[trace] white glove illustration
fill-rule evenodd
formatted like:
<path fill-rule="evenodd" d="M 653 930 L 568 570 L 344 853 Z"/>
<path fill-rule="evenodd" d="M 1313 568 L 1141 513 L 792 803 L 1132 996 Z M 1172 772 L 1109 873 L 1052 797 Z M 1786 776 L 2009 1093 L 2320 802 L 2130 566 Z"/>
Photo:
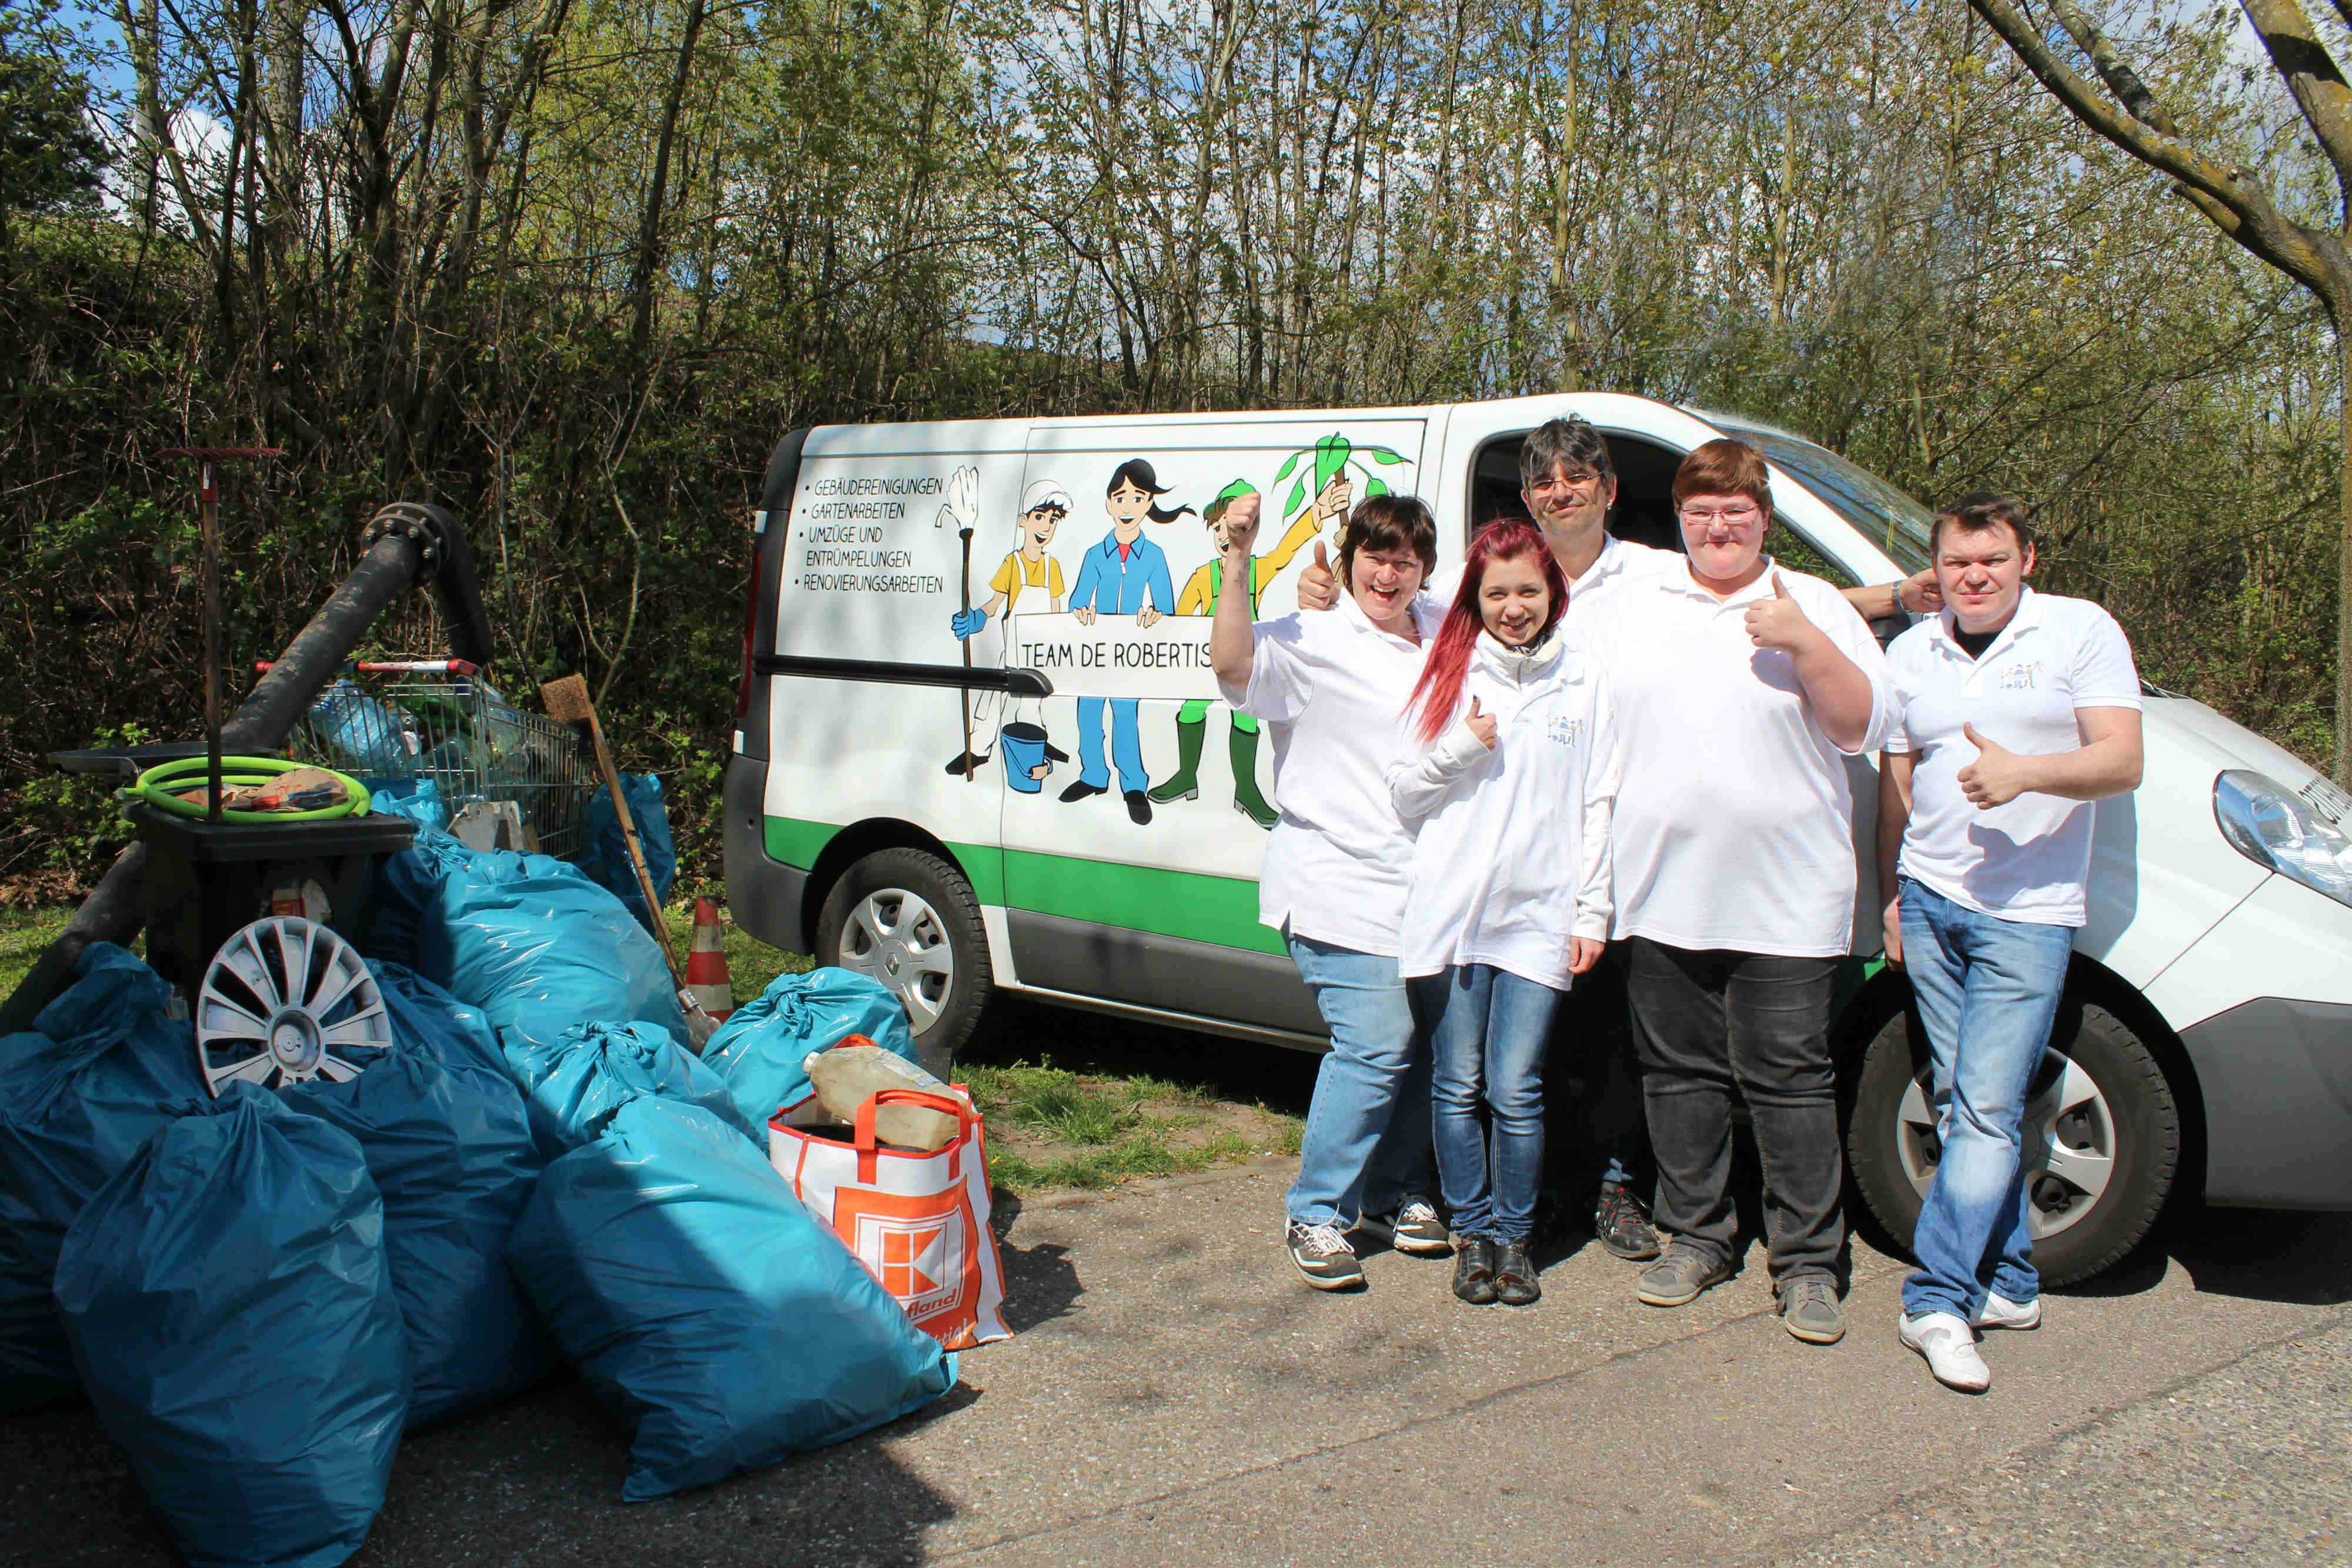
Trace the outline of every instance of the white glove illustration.
<path fill-rule="evenodd" d="M 976 465 L 964 465 L 954 469 L 946 484 L 944 501 L 935 523 L 935 528 L 953 524 L 959 530 L 976 527 L 978 493 L 980 475 Z"/>

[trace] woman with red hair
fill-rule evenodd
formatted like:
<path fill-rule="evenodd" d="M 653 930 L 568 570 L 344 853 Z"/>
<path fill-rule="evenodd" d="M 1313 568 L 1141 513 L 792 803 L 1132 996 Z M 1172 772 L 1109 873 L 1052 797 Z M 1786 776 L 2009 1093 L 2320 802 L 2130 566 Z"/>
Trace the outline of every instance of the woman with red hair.
<path fill-rule="evenodd" d="M 1472 542 L 1460 583 L 1405 711 L 1422 755 L 1389 768 L 1392 798 L 1404 821 L 1417 824 L 1401 942 L 1400 972 L 1412 982 L 1431 1040 L 1434 1150 L 1456 1240 L 1455 1295 L 1471 1303 L 1528 1304 L 1541 1294 L 1528 1248 L 1543 1159 L 1542 1066 L 1554 1012 L 1572 977 L 1588 971 L 1601 955 L 1611 922 L 1610 820 L 1618 775 L 1612 710 L 1599 664 L 1569 646 L 1559 630 L 1569 592 L 1560 567 L 1535 526 L 1508 518 L 1488 524 Z"/>

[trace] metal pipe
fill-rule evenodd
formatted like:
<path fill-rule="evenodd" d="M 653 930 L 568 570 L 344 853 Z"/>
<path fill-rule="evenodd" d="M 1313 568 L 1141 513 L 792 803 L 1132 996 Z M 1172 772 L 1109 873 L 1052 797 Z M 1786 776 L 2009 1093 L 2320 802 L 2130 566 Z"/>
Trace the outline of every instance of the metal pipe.
<path fill-rule="evenodd" d="M 377 536 L 356 568 L 295 637 L 220 732 L 221 750 L 232 754 L 268 753 L 279 749 L 319 691 L 332 678 L 383 609 L 422 580 L 425 551 L 406 532 L 388 530 Z M 91 942 L 129 943 L 145 922 L 146 849 L 135 842 L 122 852 L 64 929 L 0 1008 L 0 1034 L 30 1030 L 35 1016 L 70 984 L 82 954 Z"/>

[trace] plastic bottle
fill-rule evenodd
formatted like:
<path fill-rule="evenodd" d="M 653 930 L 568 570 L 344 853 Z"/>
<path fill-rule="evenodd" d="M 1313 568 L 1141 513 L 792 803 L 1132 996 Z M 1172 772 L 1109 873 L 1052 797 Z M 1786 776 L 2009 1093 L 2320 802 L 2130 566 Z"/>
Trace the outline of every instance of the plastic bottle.
<path fill-rule="evenodd" d="M 851 1035 L 830 1050 L 809 1053 L 803 1063 L 824 1110 L 843 1124 L 854 1124 L 858 1109 L 876 1093 L 887 1089 L 919 1090 L 952 1097 L 953 1090 L 920 1067 L 858 1035 Z M 880 1142 L 925 1152 L 937 1151 L 954 1140 L 960 1128 L 957 1116 L 921 1105 L 885 1104 L 877 1108 L 875 1120 L 876 1134 Z"/>

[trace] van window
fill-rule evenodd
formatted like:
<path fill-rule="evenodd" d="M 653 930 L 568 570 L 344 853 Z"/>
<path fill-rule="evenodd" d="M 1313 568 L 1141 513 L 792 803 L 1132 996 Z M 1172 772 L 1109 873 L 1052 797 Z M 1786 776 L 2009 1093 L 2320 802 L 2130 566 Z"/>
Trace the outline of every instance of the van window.
<path fill-rule="evenodd" d="M 1754 444 L 1774 464 L 1801 480 L 1814 496 L 1879 548 L 1907 576 L 1929 565 L 1928 541 L 1933 517 L 1927 508 L 1885 480 L 1823 447 L 1787 432 L 1707 412 L 1701 415 L 1725 432 Z"/>
<path fill-rule="evenodd" d="M 1655 548 L 1680 550 L 1681 541 L 1671 501 L 1672 480 L 1684 455 L 1640 438 L 1612 434 L 1606 438 L 1619 483 L 1618 498 L 1608 523 L 1609 531 L 1617 537 Z M 1526 433 L 1500 435 L 1483 444 L 1475 457 L 1471 488 L 1471 525 L 1475 528 L 1501 516 L 1526 518 L 1527 511 L 1520 494 L 1519 458 Z"/>
<path fill-rule="evenodd" d="M 1619 483 L 1618 498 L 1607 526 L 1614 536 L 1663 549 L 1682 550 L 1683 543 L 1672 500 L 1672 484 L 1684 453 L 1636 437 L 1612 434 L 1606 437 Z M 1526 517 L 1519 491 L 1518 460 L 1525 434 L 1500 435 L 1482 445 L 1475 458 L 1470 520 L 1474 528 L 1499 516 Z M 1776 521 L 1766 539 L 1766 550 L 1778 560 L 1843 588 L 1856 586 L 1856 577 L 1782 523 Z M 1811 482 L 1811 475 L 1782 460 L 1780 451 L 1766 447 L 1768 457 Z M 1836 495 L 1823 498 L 1842 514 L 1846 510 Z M 1876 538 L 1877 529 L 1859 524 L 1868 537 Z"/>

